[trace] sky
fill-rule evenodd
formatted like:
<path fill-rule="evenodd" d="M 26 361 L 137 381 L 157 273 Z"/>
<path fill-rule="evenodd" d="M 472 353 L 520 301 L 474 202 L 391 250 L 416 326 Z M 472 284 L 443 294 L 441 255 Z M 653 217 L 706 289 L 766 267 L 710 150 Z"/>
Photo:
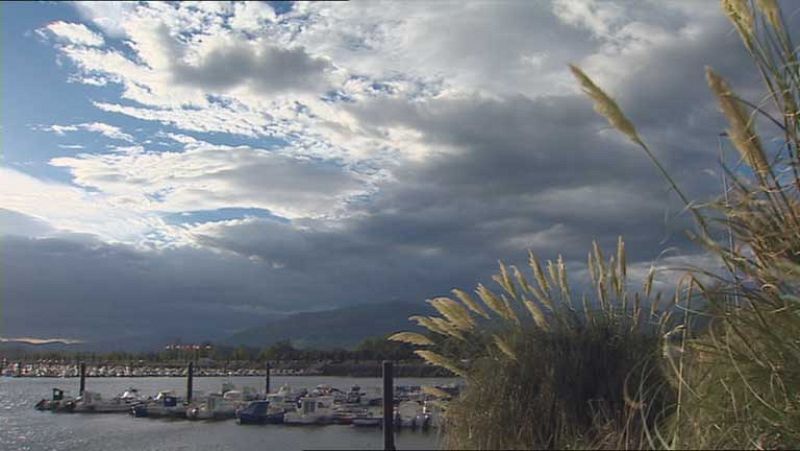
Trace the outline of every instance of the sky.
<path fill-rule="evenodd" d="M 718 136 L 725 126 L 704 81 L 704 66 L 711 65 L 746 97 L 759 98 L 758 79 L 738 38 L 715 2 L 526 1 L 463 2 L 221 3 L 6 2 L 0 5 L 2 50 L 0 205 L 1 271 L 0 338 L 97 341 L 219 338 L 282 313 L 391 301 L 419 302 L 489 280 L 499 261 L 524 265 L 530 248 L 546 260 L 562 254 L 579 285 L 592 239 L 611 250 L 620 234 L 625 237 L 633 273 L 705 258 L 681 231 L 688 225 L 681 207 L 646 157 L 595 114 L 566 67 L 576 63 L 617 100 L 688 195 L 699 200 L 720 192 Z"/>

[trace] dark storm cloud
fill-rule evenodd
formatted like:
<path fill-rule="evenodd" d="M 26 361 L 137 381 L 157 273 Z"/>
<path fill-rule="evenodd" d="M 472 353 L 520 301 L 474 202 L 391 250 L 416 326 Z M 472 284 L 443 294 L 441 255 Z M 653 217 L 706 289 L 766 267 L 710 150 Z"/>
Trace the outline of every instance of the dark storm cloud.
<path fill-rule="evenodd" d="M 325 85 L 324 71 L 330 66 L 326 60 L 309 55 L 303 48 L 283 48 L 267 45 L 254 46 L 246 43 L 232 43 L 230 45 L 212 50 L 196 65 L 187 64 L 179 60 L 173 61 L 172 72 L 175 82 L 194 85 L 210 90 L 225 90 L 245 85 L 250 86 L 257 91 L 268 93 L 274 93 L 295 90 L 316 90 Z"/>

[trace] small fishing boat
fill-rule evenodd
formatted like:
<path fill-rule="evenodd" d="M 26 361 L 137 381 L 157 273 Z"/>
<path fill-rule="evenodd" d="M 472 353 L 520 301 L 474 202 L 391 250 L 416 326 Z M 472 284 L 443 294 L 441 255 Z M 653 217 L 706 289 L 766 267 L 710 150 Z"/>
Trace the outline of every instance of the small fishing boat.
<path fill-rule="evenodd" d="M 131 414 L 137 417 L 170 417 L 181 418 L 186 416 L 186 409 L 182 401 L 171 391 L 161 391 L 155 398 L 133 406 L 130 409 Z"/>
<path fill-rule="evenodd" d="M 237 409 L 236 414 L 237 424 L 278 424 L 283 423 L 285 411 L 284 408 L 271 405 L 270 401 L 261 400 L 251 402 L 244 407 Z"/>
<path fill-rule="evenodd" d="M 334 407 L 334 398 L 331 396 L 307 396 L 299 400 L 300 404 L 295 410 L 286 412 L 284 416 L 284 424 L 330 424 L 336 422 L 336 413 Z"/>
<path fill-rule="evenodd" d="M 376 427 L 381 426 L 382 418 L 382 413 L 374 408 L 365 408 L 358 411 L 352 420 L 352 425 L 355 427 Z"/>
<path fill-rule="evenodd" d="M 42 399 L 36 403 L 35 408 L 36 410 L 58 412 L 72 412 L 75 405 L 75 399 L 69 396 L 65 396 L 65 392 L 58 388 L 52 388 L 52 395 L 51 399 Z"/>
<path fill-rule="evenodd" d="M 395 411 L 394 422 L 396 427 L 401 428 L 405 428 L 418 429 L 416 428 L 427 429 L 430 425 L 430 415 L 426 413 L 423 407 L 423 404 L 417 401 L 402 401 L 397 407 Z"/>
<path fill-rule="evenodd" d="M 86 391 L 75 400 L 73 412 L 78 413 L 120 413 L 129 412 L 134 406 L 143 402 L 136 389 L 130 388 L 122 394 L 109 399 L 103 399 L 99 393 Z"/>
<path fill-rule="evenodd" d="M 240 405 L 239 401 L 226 398 L 227 394 L 223 395 L 216 393 L 212 393 L 197 404 L 193 403 L 187 406 L 185 414 L 187 419 L 194 420 L 221 420 L 234 418 L 236 410 Z"/>
<path fill-rule="evenodd" d="M 266 395 L 266 400 L 270 402 L 270 406 L 274 410 L 280 409 L 285 412 L 294 410 L 297 408 L 299 399 L 307 395 L 307 390 L 294 391 L 287 385 L 282 385 L 278 391 L 274 393 L 270 393 Z"/>

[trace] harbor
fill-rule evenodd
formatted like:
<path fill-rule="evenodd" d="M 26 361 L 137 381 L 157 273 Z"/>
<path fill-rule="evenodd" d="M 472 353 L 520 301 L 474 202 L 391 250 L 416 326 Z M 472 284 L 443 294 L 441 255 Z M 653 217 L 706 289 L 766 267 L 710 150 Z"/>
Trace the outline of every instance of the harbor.
<path fill-rule="evenodd" d="M 239 425 L 235 418 L 194 420 L 175 417 L 137 417 L 125 412 L 109 414 L 57 413 L 36 410 L 32 407 L 40 398 L 52 396 L 52 388 L 62 387 L 65 397 L 78 397 L 79 383 L 77 379 L 50 378 L 0 378 L 0 448 L 11 450 L 36 449 L 78 449 L 97 450 L 114 448 L 120 450 L 147 449 L 238 449 L 249 446 L 255 449 L 383 449 L 383 430 L 379 427 L 360 427 L 349 424 L 336 424 L 299 426 L 288 424 Z M 155 378 L 87 378 L 85 390 L 101 394 L 104 401 L 135 387 L 144 399 L 163 391 L 172 391 L 181 398 L 185 397 L 187 385 L 184 378 L 159 377 Z M 272 376 L 273 392 L 279 392 L 284 385 L 299 393 L 304 389 L 310 393 L 319 386 L 340 387 L 346 392 L 357 384 L 365 393 L 380 394 L 382 382 L 379 378 L 355 378 L 312 376 Z M 193 379 L 193 397 L 197 401 L 221 390 L 224 384 L 232 384 L 238 391 L 264 394 L 265 377 L 207 377 Z M 406 427 L 395 430 L 397 449 L 432 449 L 438 445 L 438 430 Z M 445 385 L 457 383 L 457 379 L 423 378 L 398 378 L 395 387 L 419 387 L 429 385 Z"/>
<path fill-rule="evenodd" d="M 38 385 L 48 392 L 32 406 L 38 415 L 53 415 L 52 424 L 59 424 L 61 418 L 83 418 L 90 422 L 99 417 L 118 417 L 130 422 L 192 423 L 206 425 L 229 423 L 243 429 L 281 429 L 307 426 L 317 433 L 322 426 L 335 428 L 340 433 L 355 433 L 363 437 L 364 431 L 372 431 L 371 438 L 383 437 L 384 448 L 393 449 L 395 436 L 421 434 L 419 438 L 429 444 L 435 441 L 441 422 L 439 404 L 440 398 L 455 395 L 460 388 L 458 380 L 429 379 L 421 381 L 399 379 L 394 385 L 390 365 L 384 379 L 362 378 L 345 379 L 304 376 L 277 376 L 266 368 L 261 377 L 245 376 L 195 379 L 193 364 L 188 364 L 185 378 L 86 378 L 86 365 L 79 365 L 79 380 L 60 378 L 36 378 L 37 382 L 52 382 L 52 387 Z M 116 383 L 117 393 L 107 391 L 108 380 L 129 380 L 131 385 L 123 387 Z M 158 388 L 151 383 L 137 388 L 137 381 L 163 380 L 169 382 Z M 25 379 L 5 378 L 5 382 Z"/>

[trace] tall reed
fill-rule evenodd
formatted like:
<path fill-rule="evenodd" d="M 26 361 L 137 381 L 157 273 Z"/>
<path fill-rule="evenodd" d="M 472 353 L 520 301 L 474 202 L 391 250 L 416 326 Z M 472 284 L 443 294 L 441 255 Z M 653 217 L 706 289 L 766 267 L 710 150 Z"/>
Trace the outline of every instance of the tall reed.
<path fill-rule="evenodd" d="M 768 94 L 756 103 L 739 98 L 722 76 L 707 67 L 706 79 L 729 125 L 727 135 L 740 156 L 740 164 L 723 167 L 732 189 L 703 209 L 692 209 L 704 233 L 695 236 L 700 246 L 724 263 L 726 271 L 710 271 L 694 267 L 690 272 L 686 302 L 695 298 L 705 306 L 702 314 L 708 321 L 697 337 L 682 340 L 677 365 L 672 365 L 678 385 L 677 407 L 667 430 L 659 431 L 649 446 L 669 448 L 768 448 L 800 446 L 800 299 L 800 181 L 798 166 L 798 102 L 800 94 L 800 75 L 796 50 L 778 4 L 773 0 L 758 0 L 754 5 L 745 0 L 723 0 L 721 5 L 753 59 Z M 755 129 L 758 122 L 774 127 L 769 140 L 762 139 Z M 691 322 L 688 313 L 684 318 L 684 338 Z M 617 127 L 619 131 L 630 138 L 630 127 Z M 632 141 L 641 146 L 639 135 Z M 731 239 L 718 238 L 727 232 Z M 585 86 L 585 75 L 578 81 Z M 665 173 L 674 188 L 675 182 Z"/>

